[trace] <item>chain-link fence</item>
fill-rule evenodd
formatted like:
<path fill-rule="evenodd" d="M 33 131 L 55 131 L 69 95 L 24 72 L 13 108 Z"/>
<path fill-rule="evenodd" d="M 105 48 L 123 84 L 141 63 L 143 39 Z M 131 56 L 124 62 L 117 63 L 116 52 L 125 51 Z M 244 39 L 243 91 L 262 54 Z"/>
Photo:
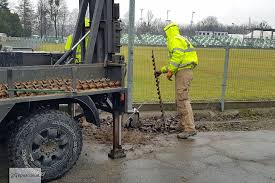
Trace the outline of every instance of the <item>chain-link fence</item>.
<path fill-rule="evenodd" d="M 63 52 L 64 50 L 65 39 L 57 39 L 52 37 L 46 38 L 40 39 L 42 38 L 29 38 L 11 37 L 7 37 L 5 38 L 0 38 L 0 45 L 2 46 L 2 50 L 7 50 L 11 48 L 14 50 L 21 49 L 19 50 L 24 50 L 43 51 L 47 51 L 54 52 L 52 51 Z"/>
<path fill-rule="evenodd" d="M 258 49 L 228 48 L 197 48 L 199 63 L 198 67 L 194 71 L 194 77 L 191 89 L 191 97 L 193 101 L 221 101 L 225 100 L 229 101 L 240 101 L 270 100 L 275 99 L 275 49 Z M 167 51 L 165 47 L 142 46 L 137 46 L 134 50 L 134 85 L 133 94 L 135 102 L 149 102 L 147 103 L 157 102 L 158 98 L 156 94 L 156 88 L 153 73 L 152 60 L 151 56 L 154 49 L 156 59 L 157 67 L 160 68 L 168 63 L 167 55 L 168 55 Z M 163 100 L 166 102 L 174 102 L 175 96 L 174 81 L 168 81 L 163 75 L 161 78 L 161 89 Z M 122 53 L 127 55 L 126 47 L 122 47 Z M 225 94 L 223 98 L 222 91 L 225 90 Z"/>
<path fill-rule="evenodd" d="M 226 100 L 266 100 L 275 99 L 275 49 L 230 49 L 229 63 L 228 74 L 228 84 L 225 97 Z"/>
<path fill-rule="evenodd" d="M 218 101 L 222 99 L 222 91 L 225 89 L 224 99 L 228 101 L 231 100 L 268 100 L 275 99 L 275 49 L 255 47 L 250 49 L 246 48 L 229 48 L 227 55 L 225 47 L 221 47 L 220 42 L 215 42 L 208 39 L 197 38 L 188 38 L 198 45 L 197 51 L 199 59 L 199 65 L 194 71 L 194 77 L 191 89 L 191 97 L 193 101 Z M 154 52 L 157 66 L 159 69 L 168 63 L 168 55 L 163 38 L 159 36 L 151 37 L 144 35 L 141 39 L 136 37 L 134 52 L 134 79 L 133 94 L 134 102 L 140 103 L 146 102 L 150 103 L 157 102 L 158 98 L 156 94 L 156 88 L 153 74 L 152 59 L 152 49 Z M 32 38 L 7 38 L 5 39 L 0 39 L 0 44 L 4 47 L 10 46 L 16 48 L 30 48 L 35 51 L 55 51 L 64 52 L 65 40 L 56 40 L 53 38 L 44 39 Z M 174 81 L 168 81 L 163 75 L 161 78 L 161 90 L 164 102 L 174 102 L 175 96 Z M 122 36 L 122 41 L 123 45 L 120 52 L 127 57 L 128 51 L 125 41 L 126 37 Z M 221 39 L 225 44 L 229 39 L 231 46 L 235 44 L 242 44 L 228 37 L 226 40 Z M 267 41 L 263 41 L 262 46 L 266 47 Z M 215 44 L 219 43 L 219 47 L 214 48 Z M 225 61 L 228 61 L 228 67 L 223 67 L 227 65 Z M 268 43 L 273 44 L 273 40 Z M 256 44 L 259 45 L 259 40 Z M 228 59 L 225 58 L 228 54 Z M 228 73 L 227 78 L 225 73 Z M 223 81 L 225 85 L 223 87 Z"/>

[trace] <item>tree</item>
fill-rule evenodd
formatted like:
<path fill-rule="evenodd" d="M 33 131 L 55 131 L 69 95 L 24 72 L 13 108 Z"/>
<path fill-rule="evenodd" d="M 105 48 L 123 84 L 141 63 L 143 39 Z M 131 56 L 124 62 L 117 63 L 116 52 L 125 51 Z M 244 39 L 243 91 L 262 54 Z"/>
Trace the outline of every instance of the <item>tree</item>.
<path fill-rule="evenodd" d="M 146 18 L 147 22 L 146 23 L 148 27 L 152 26 L 152 24 L 154 20 L 154 15 L 152 11 L 153 10 L 148 10 L 147 13 Z"/>
<path fill-rule="evenodd" d="M 65 36 L 67 36 L 71 34 L 73 34 L 73 33 L 75 29 L 76 24 L 78 16 L 79 9 L 78 11 L 78 9 L 74 9 L 69 13 L 68 18 L 69 20 L 66 26 L 66 31 Z"/>
<path fill-rule="evenodd" d="M 221 26 L 221 25 L 218 21 L 217 17 L 211 16 L 209 16 L 207 17 L 200 22 L 199 23 L 199 27 L 203 27 L 204 29 L 204 31 L 218 31 L 218 30 Z"/>
<path fill-rule="evenodd" d="M 9 15 L 8 22 L 9 26 L 10 26 L 8 34 L 10 36 L 20 36 L 23 30 L 22 26 L 20 22 L 20 18 L 19 18 L 18 14 L 14 13 L 12 13 Z"/>
<path fill-rule="evenodd" d="M 146 16 L 145 21 L 137 24 L 137 35 L 145 34 L 149 34 L 162 35 L 164 34 L 163 29 L 165 26 L 165 22 L 160 19 L 161 18 L 156 18 L 151 10 L 148 10 Z"/>
<path fill-rule="evenodd" d="M 6 0 L 0 0 L 0 9 L 3 10 L 9 10 L 8 5 L 8 1 Z"/>
<path fill-rule="evenodd" d="M 32 6 L 30 2 L 30 0 L 20 0 L 19 5 L 17 8 L 17 11 L 20 18 L 23 29 L 22 36 L 28 37 L 32 35 L 33 23 L 33 10 Z"/>
<path fill-rule="evenodd" d="M 58 38 L 58 19 L 61 8 L 61 4 L 62 3 L 61 1 L 63 0 L 48 0 L 49 9 L 51 21 L 53 22 L 53 24 L 55 32 L 55 37 Z"/>
<path fill-rule="evenodd" d="M 19 17 L 16 13 L 11 13 L 8 7 L 8 3 L 7 0 L 0 0 L 0 31 L 1 33 L 5 33 L 9 36 L 20 36 L 22 32 L 22 28 Z"/>
<path fill-rule="evenodd" d="M 121 17 L 121 22 L 122 34 L 128 34 L 129 26 L 129 12 L 126 12 L 122 18 Z"/>
<path fill-rule="evenodd" d="M 49 12 L 47 8 L 47 3 L 43 0 L 39 0 L 37 4 L 36 19 L 36 29 L 41 38 L 49 32 L 50 26 L 50 21 Z"/>
<path fill-rule="evenodd" d="M 271 29 L 272 28 L 268 23 L 267 21 L 262 21 L 262 23 L 261 21 L 257 27 L 263 29 Z"/>
<path fill-rule="evenodd" d="M 59 31 L 57 32 L 59 32 L 61 37 L 63 37 L 67 34 L 66 31 L 66 26 L 67 26 L 66 24 L 68 19 L 69 11 L 66 3 L 64 2 L 66 1 L 61 1 L 61 5 L 59 6 L 61 6 L 58 17 L 58 21 L 57 22 Z"/>

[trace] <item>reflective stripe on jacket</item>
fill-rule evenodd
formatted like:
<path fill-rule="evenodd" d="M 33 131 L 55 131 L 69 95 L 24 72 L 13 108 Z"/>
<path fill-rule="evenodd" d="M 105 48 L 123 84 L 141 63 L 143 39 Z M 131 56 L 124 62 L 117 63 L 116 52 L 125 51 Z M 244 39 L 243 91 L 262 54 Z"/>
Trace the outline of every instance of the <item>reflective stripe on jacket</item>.
<path fill-rule="evenodd" d="M 167 38 L 167 46 L 169 53 L 169 64 L 166 66 L 162 67 L 161 72 L 163 73 L 167 73 L 170 69 L 175 75 L 177 71 L 188 68 L 192 69 L 196 67 L 198 65 L 198 61 L 197 54 L 194 47 L 193 46 L 187 39 L 180 35 L 179 29 L 177 25 L 175 24 L 169 24 L 165 29 L 166 34 Z"/>

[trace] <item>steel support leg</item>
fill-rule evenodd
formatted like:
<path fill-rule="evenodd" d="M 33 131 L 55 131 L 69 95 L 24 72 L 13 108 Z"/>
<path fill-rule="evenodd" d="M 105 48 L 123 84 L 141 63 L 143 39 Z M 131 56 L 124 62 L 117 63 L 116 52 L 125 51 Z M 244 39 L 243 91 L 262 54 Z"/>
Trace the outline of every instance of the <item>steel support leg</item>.
<path fill-rule="evenodd" d="M 76 115 L 76 110 L 77 104 L 76 104 L 72 103 L 74 104 L 68 104 L 68 114 L 71 115 L 71 116 L 73 119 Z"/>
<path fill-rule="evenodd" d="M 122 132 L 121 134 L 122 128 L 122 115 L 119 111 L 115 111 L 113 115 L 113 149 L 111 151 L 108 155 L 111 159 L 118 159 L 126 157 L 126 155 L 124 151 L 124 149 L 122 149 L 122 142 L 121 144 L 122 138 Z"/>

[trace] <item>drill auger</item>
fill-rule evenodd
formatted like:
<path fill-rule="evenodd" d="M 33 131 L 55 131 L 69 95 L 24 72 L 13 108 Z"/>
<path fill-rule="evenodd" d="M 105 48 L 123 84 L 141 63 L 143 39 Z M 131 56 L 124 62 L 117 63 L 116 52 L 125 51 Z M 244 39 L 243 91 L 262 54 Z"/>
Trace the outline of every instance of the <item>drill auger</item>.
<path fill-rule="evenodd" d="M 162 127 L 166 128 L 165 121 L 165 114 L 163 105 L 162 96 L 161 98 L 160 84 L 159 77 L 156 77 L 154 73 L 155 80 L 156 81 L 157 93 L 159 100 L 160 107 L 161 111 L 161 115 L 162 123 L 160 126 L 160 128 Z M 154 52 L 152 49 L 152 60 L 154 72 L 155 74 L 156 70 L 157 72 L 155 59 Z"/>

